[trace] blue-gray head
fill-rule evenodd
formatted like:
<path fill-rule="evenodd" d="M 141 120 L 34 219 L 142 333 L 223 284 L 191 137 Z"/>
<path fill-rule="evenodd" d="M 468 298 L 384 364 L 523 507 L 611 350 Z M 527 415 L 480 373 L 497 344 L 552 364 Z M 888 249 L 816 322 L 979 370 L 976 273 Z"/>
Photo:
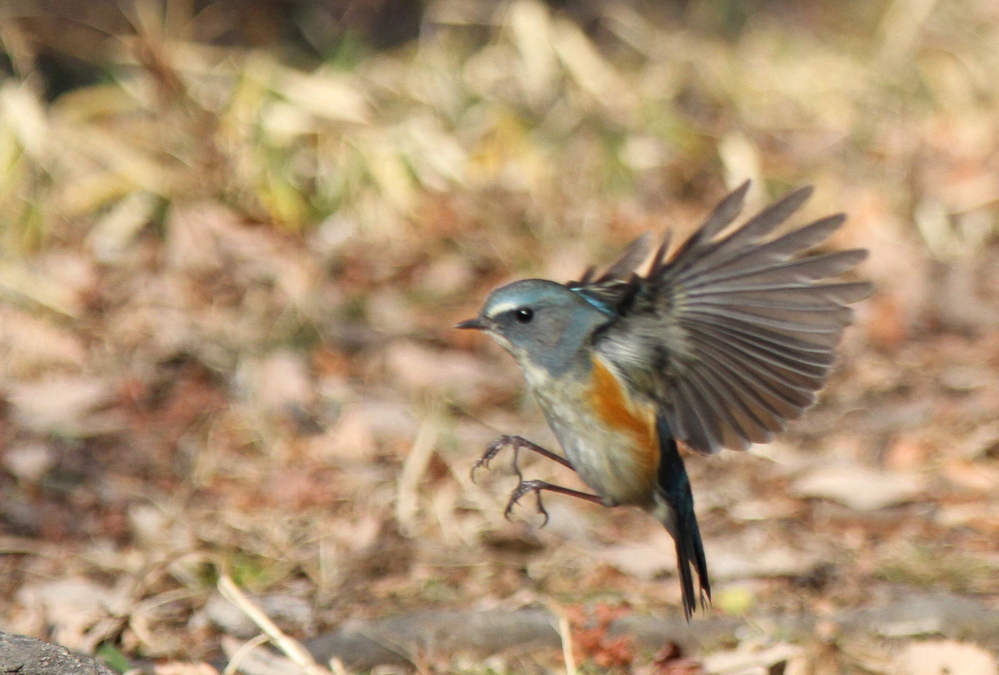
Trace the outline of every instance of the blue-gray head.
<path fill-rule="evenodd" d="M 600 309 L 578 293 L 557 282 L 539 279 L 528 279 L 515 282 L 497 289 L 490 294 L 478 317 L 457 324 L 457 328 L 483 330 L 513 355 L 529 377 L 532 371 L 539 367 L 551 374 L 559 374 L 573 364 L 583 346 L 588 344 L 595 330 L 612 319 L 611 315 Z"/>

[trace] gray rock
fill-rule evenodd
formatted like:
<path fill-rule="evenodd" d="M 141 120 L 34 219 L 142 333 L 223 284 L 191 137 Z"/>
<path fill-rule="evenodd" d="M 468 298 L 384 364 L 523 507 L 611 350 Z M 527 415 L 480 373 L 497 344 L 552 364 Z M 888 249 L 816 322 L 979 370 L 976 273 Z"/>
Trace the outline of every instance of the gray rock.
<path fill-rule="evenodd" d="M 99 663 L 91 657 L 75 654 L 63 647 L 25 636 L 0 632 L 0 673 L 10 673 L 38 675 L 115 675 L 114 671 Z"/>

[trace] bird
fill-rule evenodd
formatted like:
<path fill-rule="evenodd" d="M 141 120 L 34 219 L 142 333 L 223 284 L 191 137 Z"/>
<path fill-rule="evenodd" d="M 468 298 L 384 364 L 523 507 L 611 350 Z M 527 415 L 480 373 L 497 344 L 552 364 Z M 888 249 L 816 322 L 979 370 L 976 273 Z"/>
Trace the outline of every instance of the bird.
<path fill-rule="evenodd" d="M 578 280 L 565 283 L 542 279 L 517 280 L 490 293 L 478 315 L 454 327 L 485 332 L 513 356 L 565 455 L 554 452 L 517 435 L 503 435 L 490 444 L 471 472 L 486 465 L 502 450 L 511 446 L 518 483 L 507 504 L 506 517 L 520 498 L 533 492 L 547 523 L 541 492 L 559 493 L 608 506 L 637 506 L 657 518 L 674 541 L 684 616 L 689 621 L 699 601 L 705 612 L 712 589 L 689 480 L 679 446 L 707 456 L 726 448 L 739 451 L 770 440 L 814 403 L 836 360 L 836 347 L 853 314 L 849 304 L 865 299 L 873 290 L 869 282 L 841 278 L 867 257 L 866 249 L 808 253 L 843 225 L 845 214 L 831 215 L 778 235 L 774 232 L 810 198 L 812 187 L 795 190 L 733 228 L 751 184 L 747 181 L 723 198 L 699 227 L 671 253 L 668 230 L 643 275 L 635 271 L 648 256 L 650 234 L 641 235 L 601 276 L 590 266 Z M 525 480 L 516 462 L 521 449 L 536 452 L 576 472 L 592 493 L 538 480 Z"/>

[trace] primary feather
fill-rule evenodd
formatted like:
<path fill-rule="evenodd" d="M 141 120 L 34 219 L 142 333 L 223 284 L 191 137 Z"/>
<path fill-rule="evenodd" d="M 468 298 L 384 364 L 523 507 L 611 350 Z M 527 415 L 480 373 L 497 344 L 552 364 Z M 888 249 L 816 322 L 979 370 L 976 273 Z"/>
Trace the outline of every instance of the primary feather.
<path fill-rule="evenodd" d="M 847 305 L 871 293 L 868 283 L 829 281 L 866 258 L 866 250 L 852 250 L 808 256 L 802 254 L 829 237 L 844 221 L 843 215 L 828 216 L 776 238 L 767 238 L 809 198 L 811 188 L 798 189 L 722 236 L 741 211 L 748 186 L 747 182 L 726 197 L 700 227 L 665 261 L 668 239 L 656 253 L 645 277 L 634 273 L 647 252 L 647 238 L 637 239 L 608 271 L 595 280 L 593 271 L 566 286 L 614 318 L 594 337 L 594 347 L 617 367 L 633 388 L 654 401 L 674 437 L 700 452 L 713 453 L 724 447 L 741 450 L 753 442 L 765 442 L 813 403 L 835 360 L 834 350 L 852 314 Z"/>

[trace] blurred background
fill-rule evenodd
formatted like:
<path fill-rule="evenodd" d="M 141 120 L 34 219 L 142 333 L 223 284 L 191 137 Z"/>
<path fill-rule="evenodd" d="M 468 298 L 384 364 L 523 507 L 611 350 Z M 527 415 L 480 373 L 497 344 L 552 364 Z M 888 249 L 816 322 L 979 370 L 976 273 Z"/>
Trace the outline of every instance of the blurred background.
<path fill-rule="evenodd" d="M 219 578 L 229 579 L 290 637 L 304 641 L 337 672 L 565 672 L 571 662 L 583 672 L 994 672 L 999 633 L 999 6 L 990 0 L 607 2 L 328 0 L 127 0 L 91 2 L 3 0 L 0 17 L 0 629 L 48 639 L 103 658 L 119 670 L 158 663 L 161 672 L 213 672 L 260 630 L 217 592 Z M 491 287 L 521 276 L 573 279 L 590 263 L 606 263 L 642 231 L 687 235 L 727 189 L 753 178 L 752 209 L 804 183 L 817 187 L 799 222 L 843 210 L 851 217 L 830 245 L 871 249 L 859 273 L 877 284 L 843 341 L 840 364 L 820 402 L 775 443 L 740 454 L 687 458 L 715 593 L 710 612 L 683 623 L 672 542 L 645 513 L 547 498 L 552 522 L 543 529 L 529 499 L 506 522 L 502 512 L 515 481 L 505 458 L 471 482 L 468 471 L 492 437 L 510 432 L 556 446 L 511 359 L 486 339 L 450 329 L 475 313 Z M 578 488 L 575 476 L 525 456 L 525 473 Z M 390 646 L 380 658 L 353 653 L 346 626 Z M 278 659 L 269 671 L 244 663 L 244 672 L 298 672 Z"/>

